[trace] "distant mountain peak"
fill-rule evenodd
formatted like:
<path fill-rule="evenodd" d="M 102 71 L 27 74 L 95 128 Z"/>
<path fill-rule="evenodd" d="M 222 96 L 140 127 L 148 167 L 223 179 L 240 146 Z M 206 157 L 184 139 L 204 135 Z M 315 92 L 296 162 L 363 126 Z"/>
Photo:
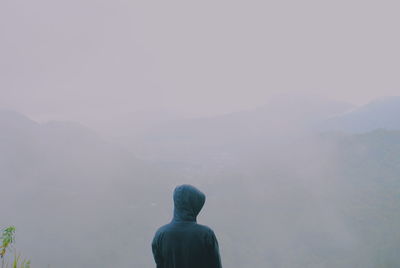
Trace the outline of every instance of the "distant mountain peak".
<path fill-rule="evenodd" d="M 400 130 L 400 96 L 388 96 L 376 99 L 364 105 L 351 110 L 341 115 L 333 117 L 328 120 L 324 123 L 324 130 L 332 130 L 348 132 L 368 132 L 377 129 Z"/>
<path fill-rule="evenodd" d="M 6 127 L 20 128 L 18 129 L 33 128 L 38 127 L 41 125 L 40 124 L 32 120 L 26 116 L 14 111 L 10 110 L 0 109 L 0 126 Z"/>

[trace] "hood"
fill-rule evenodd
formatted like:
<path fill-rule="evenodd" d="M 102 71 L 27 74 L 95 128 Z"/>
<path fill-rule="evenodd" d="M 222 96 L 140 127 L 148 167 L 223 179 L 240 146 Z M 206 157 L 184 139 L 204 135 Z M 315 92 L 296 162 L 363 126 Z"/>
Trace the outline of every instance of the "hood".
<path fill-rule="evenodd" d="M 192 221 L 196 222 L 197 216 L 201 210 L 205 202 L 206 197 L 203 193 L 193 186 L 189 185 L 182 185 L 175 188 L 173 197 L 174 201 L 174 214 L 173 221 Z"/>

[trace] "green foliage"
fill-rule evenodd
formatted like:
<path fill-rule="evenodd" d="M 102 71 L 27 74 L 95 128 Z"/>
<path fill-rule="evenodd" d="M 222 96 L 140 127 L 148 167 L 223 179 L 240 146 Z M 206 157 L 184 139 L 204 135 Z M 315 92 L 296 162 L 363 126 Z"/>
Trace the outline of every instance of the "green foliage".
<path fill-rule="evenodd" d="M 1 264 L 1 268 L 6 268 L 10 267 L 6 261 L 5 258 L 6 254 L 13 245 L 15 242 L 15 234 L 16 228 L 13 226 L 11 226 L 6 228 L 2 229 L 0 239 L 1 243 L 0 248 L 0 256 L 2 261 Z M 14 256 L 13 260 L 11 264 L 11 268 L 30 268 L 30 261 L 25 259 L 21 260 L 21 255 L 17 253 L 15 249 L 14 250 Z"/>
<path fill-rule="evenodd" d="M 0 239 L 2 243 L 0 247 L 0 257 L 3 259 L 5 255 L 8 248 L 14 243 L 15 239 L 15 232 L 16 228 L 13 226 L 9 226 L 11 227 L 4 228 L 2 231 L 2 233 Z"/>
<path fill-rule="evenodd" d="M 30 268 L 30 261 L 28 260 L 22 260 L 21 262 L 21 257 L 18 253 L 18 256 L 15 252 L 14 259 L 12 264 L 12 268 Z"/>

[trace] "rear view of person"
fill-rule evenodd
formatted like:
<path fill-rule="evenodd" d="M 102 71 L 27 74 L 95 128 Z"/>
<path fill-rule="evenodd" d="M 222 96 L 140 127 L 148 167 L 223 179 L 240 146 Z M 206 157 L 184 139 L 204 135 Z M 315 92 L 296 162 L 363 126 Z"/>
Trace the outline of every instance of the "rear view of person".
<path fill-rule="evenodd" d="M 189 185 L 182 185 L 175 188 L 173 197 L 174 201 L 174 215 L 172 221 L 158 229 L 152 242 L 152 248 L 154 259 L 158 268 L 221 268 L 218 243 L 214 232 L 208 227 L 198 224 L 196 219 L 205 202 L 205 195 L 193 186 Z"/>

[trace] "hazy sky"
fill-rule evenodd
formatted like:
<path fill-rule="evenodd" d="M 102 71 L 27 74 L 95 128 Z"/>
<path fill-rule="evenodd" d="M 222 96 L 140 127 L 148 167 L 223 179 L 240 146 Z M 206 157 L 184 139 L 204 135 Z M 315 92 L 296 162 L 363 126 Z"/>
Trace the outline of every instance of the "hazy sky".
<path fill-rule="evenodd" d="M 400 38 L 398 33 L 400 22 L 398 1 L 339 0 L 331 1 L 209 1 L 57 0 L 1 0 L 0 5 L 0 107 L 16 110 L 35 117 L 49 117 L 87 121 L 94 120 L 110 120 L 121 115 L 128 115 L 141 110 L 193 115 L 214 114 L 248 108 L 266 103 L 271 95 L 282 92 L 313 93 L 355 103 L 363 103 L 381 95 L 400 95 Z"/>

